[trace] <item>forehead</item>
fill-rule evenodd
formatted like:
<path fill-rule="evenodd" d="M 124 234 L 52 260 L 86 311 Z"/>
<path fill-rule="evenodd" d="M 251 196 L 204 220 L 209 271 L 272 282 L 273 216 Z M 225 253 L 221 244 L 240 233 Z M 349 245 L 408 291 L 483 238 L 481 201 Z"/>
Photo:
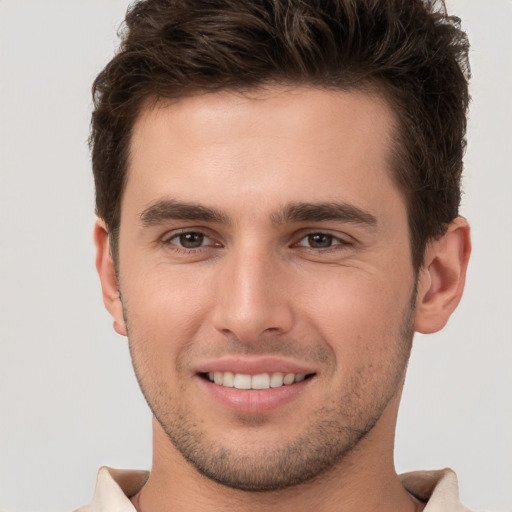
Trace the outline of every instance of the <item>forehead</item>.
<path fill-rule="evenodd" d="M 367 206 L 383 200 L 379 195 L 384 188 L 394 188 L 391 178 L 390 151 L 395 123 L 394 113 L 381 97 L 358 91 L 332 91 L 305 87 L 287 88 L 277 86 L 244 94 L 227 91 L 197 95 L 151 105 L 143 110 L 133 129 L 127 185 L 123 201 L 135 202 L 140 211 L 160 195 L 169 195 L 180 200 L 198 202 L 209 205 L 221 201 L 225 207 L 234 206 L 233 199 L 245 201 L 245 211 L 250 207 L 260 210 L 266 205 L 276 206 L 280 203 L 342 200 L 355 205 Z"/>

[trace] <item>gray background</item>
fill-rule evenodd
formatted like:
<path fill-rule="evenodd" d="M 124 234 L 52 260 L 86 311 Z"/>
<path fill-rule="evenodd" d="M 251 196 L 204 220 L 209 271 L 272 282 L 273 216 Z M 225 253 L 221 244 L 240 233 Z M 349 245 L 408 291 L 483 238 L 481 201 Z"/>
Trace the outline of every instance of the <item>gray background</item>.
<path fill-rule="evenodd" d="M 70 510 L 91 500 L 97 467 L 103 464 L 120 467 L 149 468 L 151 461 L 150 416 L 132 374 L 125 339 L 113 333 L 110 319 L 103 307 L 95 269 L 91 232 L 93 221 L 93 187 L 86 143 L 91 103 L 89 89 L 94 77 L 111 56 L 117 43 L 116 30 L 124 15 L 127 0 L 0 0 L 0 458 L 0 509 L 13 512 Z M 510 321 L 512 317 L 512 179 L 510 170 L 512 102 L 512 2 L 508 0 L 448 0 L 449 9 L 460 16 L 472 42 L 472 104 L 462 213 L 472 222 L 474 248 L 465 297 L 447 328 L 436 336 L 417 336 L 398 424 L 396 465 L 399 471 L 452 466 L 459 474 L 462 499 L 472 507 L 512 511 L 512 386 Z"/>

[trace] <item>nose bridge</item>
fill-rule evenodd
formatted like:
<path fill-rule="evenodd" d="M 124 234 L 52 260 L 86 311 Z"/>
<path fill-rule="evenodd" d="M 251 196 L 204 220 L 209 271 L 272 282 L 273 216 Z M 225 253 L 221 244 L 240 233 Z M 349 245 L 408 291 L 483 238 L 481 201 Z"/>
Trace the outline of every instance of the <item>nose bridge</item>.
<path fill-rule="evenodd" d="M 250 242 L 239 246 L 226 256 L 219 278 L 215 319 L 215 327 L 224 332 L 229 332 L 241 341 L 246 343 L 254 341 L 263 334 L 270 331 L 280 333 L 286 332 L 291 326 L 292 317 L 290 305 L 284 292 L 282 268 L 279 258 L 271 249 Z"/>

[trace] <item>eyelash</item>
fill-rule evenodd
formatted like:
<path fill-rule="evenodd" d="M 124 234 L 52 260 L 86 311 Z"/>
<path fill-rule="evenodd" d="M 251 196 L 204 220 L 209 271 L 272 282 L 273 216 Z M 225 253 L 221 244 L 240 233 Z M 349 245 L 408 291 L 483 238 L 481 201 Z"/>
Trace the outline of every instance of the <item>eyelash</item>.
<path fill-rule="evenodd" d="M 217 248 L 221 248 L 222 244 L 218 242 L 201 230 L 183 230 L 181 231 L 172 233 L 163 239 L 162 243 L 167 246 L 172 248 L 175 252 L 182 254 L 193 254 L 210 247 Z M 289 247 L 296 247 L 317 253 L 327 253 L 342 250 L 354 244 L 350 241 L 324 231 L 312 231 L 305 233 L 301 233 L 300 239 Z M 179 241 L 180 237 L 192 235 L 197 235 L 203 238 L 200 246 L 191 248 L 184 247 Z M 303 243 L 307 239 L 311 245 L 311 239 L 316 236 L 324 237 L 328 239 L 330 245 L 326 247 L 312 247 Z M 204 241 L 209 241 L 209 244 L 204 245 Z"/>
<path fill-rule="evenodd" d="M 212 238 L 205 233 L 201 231 L 197 230 L 184 230 L 176 233 L 173 233 L 163 239 L 163 244 L 170 247 L 175 251 L 184 254 L 191 254 L 196 252 L 206 247 L 210 247 L 210 245 L 203 245 L 203 240 L 208 240 L 214 242 L 211 246 L 214 247 L 221 247 L 221 243 L 215 243 Z M 173 240 L 178 240 L 182 237 L 189 235 L 198 235 L 203 238 L 200 246 L 192 248 L 183 247 L 182 245 L 178 245 L 178 242 Z"/>
<path fill-rule="evenodd" d="M 352 245 L 351 242 L 340 237 L 323 231 L 316 231 L 304 234 L 300 239 L 294 246 L 301 247 L 318 252 L 330 252 L 334 251 L 339 250 L 348 246 Z M 300 243 L 307 239 L 308 239 L 311 244 L 311 238 L 316 236 L 324 237 L 329 239 L 330 243 L 328 247 L 316 247 L 307 246 Z"/>

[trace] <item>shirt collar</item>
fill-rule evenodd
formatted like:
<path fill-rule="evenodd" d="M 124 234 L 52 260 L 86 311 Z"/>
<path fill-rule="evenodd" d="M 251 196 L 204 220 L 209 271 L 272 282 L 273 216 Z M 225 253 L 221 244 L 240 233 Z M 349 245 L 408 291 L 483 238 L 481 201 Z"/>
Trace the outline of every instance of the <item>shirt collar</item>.
<path fill-rule="evenodd" d="M 442 470 L 428 471 L 416 471 L 403 474 L 399 476 L 404 486 L 409 493 L 413 495 L 421 501 L 428 503 L 423 512 L 444 512 L 448 510 L 451 512 L 471 512 L 466 507 L 461 504 L 459 500 L 458 483 L 456 475 L 453 470 L 446 468 Z"/>
<path fill-rule="evenodd" d="M 115 469 L 104 466 L 99 470 L 92 504 L 77 512 L 110 512 L 114 510 L 118 512 L 137 512 L 130 500 L 143 486 L 149 477 L 149 471 Z M 457 477 L 453 471 L 448 469 L 433 471 L 419 471 L 411 472 L 400 475 L 401 482 L 409 492 L 421 501 L 428 502 L 423 512 L 471 512 L 459 502 Z"/>
<path fill-rule="evenodd" d="M 111 512 L 115 510 L 117 512 L 137 512 L 129 498 L 133 496 L 143 487 L 149 476 L 149 471 L 115 469 L 104 466 L 98 472 L 93 501 L 90 506 L 85 508 L 84 512 Z"/>

